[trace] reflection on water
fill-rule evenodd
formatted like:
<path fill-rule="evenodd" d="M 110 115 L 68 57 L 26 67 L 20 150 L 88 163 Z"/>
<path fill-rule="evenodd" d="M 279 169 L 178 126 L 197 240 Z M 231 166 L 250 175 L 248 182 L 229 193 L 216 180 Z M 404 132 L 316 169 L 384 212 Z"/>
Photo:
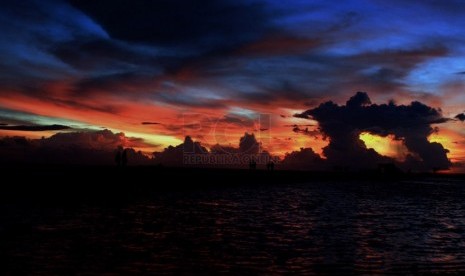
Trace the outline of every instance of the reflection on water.
<path fill-rule="evenodd" d="M 105 273 L 127 274 L 142 273 L 245 273 L 276 273 L 285 272 L 314 273 L 335 272 L 339 273 L 436 272 L 465 271 L 465 189 L 460 183 L 444 185 L 424 183 L 312 183 L 295 185 L 277 185 L 255 188 L 231 188 L 176 192 L 155 192 L 123 204 L 85 204 L 64 206 L 50 206 L 0 204 L 0 256 L 6 265 L 2 269 L 4 273 L 34 274 Z"/>

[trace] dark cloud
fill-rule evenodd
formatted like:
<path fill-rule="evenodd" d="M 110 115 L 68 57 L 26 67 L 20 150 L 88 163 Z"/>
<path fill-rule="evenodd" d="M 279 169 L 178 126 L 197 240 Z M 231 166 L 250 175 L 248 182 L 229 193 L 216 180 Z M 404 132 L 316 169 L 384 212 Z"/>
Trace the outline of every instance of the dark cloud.
<path fill-rule="evenodd" d="M 237 147 L 224 145 L 216 144 L 211 147 L 211 153 L 214 154 L 239 154 L 240 152 L 240 151 Z"/>
<path fill-rule="evenodd" d="M 41 1 L 27 0 L 20 3 L 13 2 L 5 3 L 5 7 L 0 12 L 0 21 L 4 38 L 0 43 L 2 50 L 0 64 L 0 94 L 13 92 L 30 95 L 43 100 L 49 99 L 60 104 L 60 100 L 79 102 L 83 95 L 90 96 L 103 92 L 129 95 L 134 94 L 134 86 L 139 91 L 149 83 L 164 70 L 163 65 L 167 66 L 181 58 L 180 54 L 165 48 L 127 43 L 109 38 L 105 31 L 89 17 L 64 1 L 54 0 L 47 0 Z M 46 86 L 55 82 L 66 83 L 60 87 L 60 99 L 57 99 L 55 91 Z"/>
<path fill-rule="evenodd" d="M 340 106 L 330 101 L 295 116 L 302 118 L 311 118 L 318 121 L 321 132 L 329 137 L 330 143 L 323 151 L 329 162 L 334 164 L 352 166 L 356 164 L 360 166 L 368 166 L 389 161 L 387 157 L 382 157 L 373 150 L 367 149 L 364 143 L 359 138 L 360 133 L 366 131 L 373 134 L 385 136 L 392 133 L 397 139 L 402 139 L 411 154 L 404 165 L 409 166 L 413 169 L 429 170 L 434 169 L 447 169 L 452 165 L 446 155 L 448 151 L 439 143 L 430 142 L 426 139 L 434 130 L 430 125 L 447 122 L 447 118 L 443 117 L 440 111 L 418 102 L 413 102 L 409 105 L 396 105 L 392 103 L 379 105 L 372 104 L 367 94 L 363 92 L 359 92 L 349 99 L 345 105 Z"/>
<path fill-rule="evenodd" d="M 226 115 L 222 118 L 217 121 L 220 123 L 232 124 L 235 125 L 245 127 L 249 127 L 249 128 L 254 126 L 256 120 L 250 118 L 245 116 L 234 115 L 230 114 L 232 115 Z"/>
<path fill-rule="evenodd" d="M 82 0 L 56 1 L 45 1 L 8 2 L 2 32 L 8 37 L 0 45 L 6 44 L 0 63 L 0 94 L 10 90 L 71 107 L 96 110 L 101 107 L 81 101 L 81 97 L 92 98 L 103 92 L 125 99 L 144 98 L 183 107 L 226 108 L 232 104 L 255 104 L 270 105 L 285 101 L 287 106 L 300 101 L 311 107 L 324 96 L 338 94 L 342 87 L 356 87 L 389 93 L 405 87 L 404 78 L 419 64 L 429 59 L 448 54 L 449 49 L 439 43 L 418 47 L 383 50 L 361 51 L 345 55 L 335 55 L 325 50 L 339 47 L 344 37 L 334 37 L 358 22 L 363 17 L 351 11 L 341 13 L 341 17 L 325 19 L 321 22 L 313 21 L 312 28 L 303 32 L 292 32 L 288 30 L 301 27 L 290 19 L 320 10 L 320 4 L 305 5 L 301 2 L 288 7 L 263 1 L 230 0 L 222 1 L 208 0 L 201 3 L 186 0 L 138 1 L 86 1 Z M 53 91 L 38 88 L 55 80 L 66 80 L 67 84 L 58 98 Z M 176 74 L 190 68 L 194 75 L 187 80 Z M 110 103 L 103 106 L 104 112 L 117 113 L 116 107 Z M 284 8 L 292 13 L 277 12 Z M 165 87 L 166 83 L 174 87 Z"/>
<path fill-rule="evenodd" d="M 465 121 L 465 113 L 461 113 L 457 115 L 453 118 L 455 118 L 461 121 Z"/>
<path fill-rule="evenodd" d="M 155 163 L 171 166 L 186 166 L 209 167 L 222 167 L 247 168 L 251 159 L 255 160 L 260 164 L 265 164 L 271 157 L 269 153 L 261 149 L 260 144 L 253 134 L 246 133 L 240 138 L 238 147 L 217 144 L 212 146 L 210 151 L 199 142 L 194 141 L 190 136 L 186 136 L 184 142 L 176 146 L 170 146 L 166 148 L 161 152 L 154 152 Z"/>
<path fill-rule="evenodd" d="M 293 170 L 318 170 L 327 169 L 326 165 L 326 161 L 323 159 L 310 148 L 302 148 L 298 151 L 294 151 L 286 154 L 281 164 L 283 168 Z"/>
<path fill-rule="evenodd" d="M 108 0 L 98 1 L 70 0 L 71 4 L 92 17 L 114 38 L 127 41 L 165 44 L 170 45 L 195 44 L 208 47 L 217 44 L 222 44 L 223 47 L 250 39 L 266 29 L 268 22 L 265 10 L 261 4 L 244 1 L 223 1 L 207 0 L 200 3 L 186 0 L 165 0 L 153 1 L 149 0 L 133 1 L 113 1 Z"/>
<path fill-rule="evenodd" d="M 5 130 L 26 131 L 44 131 L 57 130 L 61 130 L 70 129 L 70 127 L 68 126 L 60 125 L 56 124 L 50 125 L 29 125 L 31 126 L 23 125 L 4 125 L 0 124 L 0 130 Z"/>
<path fill-rule="evenodd" d="M 147 145 L 142 138 L 126 137 L 124 133 L 114 133 L 110 130 L 104 129 L 105 130 L 98 131 L 64 132 L 58 133 L 48 138 L 44 142 L 45 144 L 52 147 L 75 147 L 95 149 L 100 149 L 110 151 L 120 146 L 129 147 L 143 147 Z"/>
<path fill-rule="evenodd" d="M 460 71 L 462 72 L 458 72 L 455 74 L 461 75 L 465 75 L 465 71 Z"/>
<path fill-rule="evenodd" d="M 307 127 L 316 126 L 313 124 L 293 124 L 291 125 L 283 125 L 286 127 L 294 127 L 292 128 L 301 127 Z M 299 114 L 294 115 L 297 116 L 299 116 Z"/>
<path fill-rule="evenodd" d="M 260 142 L 258 142 L 254 134 L 246 132 L 239 140 L 239 146 L 237 147 L 232 146 L 228 145 L 223 145 L 217 144 L 211 147 L 211 153 L 216 154 L 229 154 L 248 155 L 253 156 L 265 151 L 261 146 Z"/>
<path fill-rule="evenodd" d="M 195 94 L 191 93 L 186 93 L 181 90 L 180 91 L 170 92 L 163 92 L 153 95 L 153 99 L 154 98 L 162 102 L 177 106 L 191 107 L 196 108 L 196 107 L 216 109 L 225 108 L 228 106 L 221 100 L 212 99 L 203 97 L 202 93 Z"/>
<path fill-rule="evenodd" d="M 76 40 L 61 43 L 57 43 L 49 49 L 50 53 L 62 61 L 76 69 L 85 70 L 108 69 L 106 68 L 119 69 L 118 71 L 130 71 L 136 65 L 140 68 L 144 68 L 146 71 L 155 72 L 159 70 L 157 64 L 163 56 L 163 52 L 159 51 L 155 48 L 142 48 L 129 44 L 109 39 L 97 38 Z"/>
<path fill-rule="evenodd" d="M 309 130 L 308 127 L 302 128 L 301 127 L 297 125 L 293 125 L 293 132 L 300 133 L 304 134 L 305 135 L 311 136 L 316 138 L 317 136 L 321 134 L 320 131 L 316 130 Z"/>
<path fill-rule="evenodd" d="M 140 124 L 145 125 L 159 125 L 162 123 L 154 122 L 149 122 L 145 121 L 147 122 L 143 122 Z"/>
<path fill-rule="evenodd" d="M 298 118 L 304 119 L 308 119 L 310 118 L 308 114 L 305 112 L 301 113 L 298 113 L 293 115 L 293 117 Z"/>
<path fill-rule="evenodd" d="M 184 142 L 176 146 L 170 146 L 166 148 L 161 152 L 155 152 L 154 155 L 155 161 L 156 163 L 168 166 L 188 166 L 184 159 L 186 155 L 204 155 L 209 153 L 208 149 L 202 146 L 200 142 L 194 142 L 190 136 L 186 136 Z"/>
<path fill-rule="evenodd" d="M 368 63 L 377 63 L 384 66 L 386 68 L 392 67 L 396 68 L 400 68 L 405 67 L 409 68 L 415 65 L 420 61 L 427 59 L 431 57 L 438 57 L 447 55 L 450 51 L 448 48 L 440 44 L 435 45 L 427 46 L 417 48 L 409 49 L 388 50 L 384 51 L 365 52 L 357 55 L 352 56 L 351 59 L 355 61 L 364 61 Z"/>
<path fill-rule="evenodd" d="M 197 132 L 203 128 L 208 128 L 212 127 L 210 121 L 206 120 L 202 120 L 200 121 L 191 123 L 179 124 L 164 124 L 162 125 L 165 129 L 169 131 L 167 135 L 174 133 L 178 134 L 179 135 L 185 135 L 185 131 L 186 132 L 190 133 Z"/>
<path fill-rule="evenodd" d="M 461 14 L 460 1 L 415 3 L 412 7 L 426 6 L 433 11 L 412 8 L 421 15 L 415 18 L 436 18 L 443 21 L 435 32 L 430 31 L 437 21 L 428 19 L 432 25 L 400 24 L 396 19 L 387 28 L 378 25 L 388 17 L 405 20 L 394 9 L 390 14 L 380 13 L 385 4 L 361 5 L 356 1 L 338 5 L 337 9 L 323 1 L 283 3 L 278 1 L 216 0 L 197 1 L 183 0 L 136 1 L 27 0 L 4 2 L 0 11 L 1 39 L 0 44 L 0 96 L 8 96 L 11 106 L 23 100 L 23 96 L 70 110 L 59 114 L 76 118 L 72 113 L 78 110 L 80 119 L 88 110 L 120 115 L 127 101 L 174 106 L 176 110 L 201 108 L 229 110 L 233 106 L 256 110 L 296 107 L 296 102 L 314 111 L 296 115 L 302 118 L 320 118 L 323 133 L 333 138 L 326 151 L 332 162 L 344 161 L 344 152 L 350 151 L 355 164 L 358 157 L 366 164 L 384 160 L 378 154 L 365 148 L 356 135 L 362 130 L 381 135 L 394 134 L 405 142 L 412 154 L 405 163 L 428 167 L 448 167 L 442 146 L 425 140 L 433 124 L 446 120 L 433 112 L 441 113 L 417 102 L 407 106 L 388 105 L 373 105 L 366 94 L 358 94 L 343 106 L 330 103 L 313 108 L 330 96 L 338 99 L 353 88 L 371 90 L 382 98 L 417 89 L 417 83 L 430 84 L 416 74 L 429 61 L 458 54 L 451 39 L 456 38 L 461 43 L 459 25 L 447 19 L 451 14 Z M 253 127 L 253 120 L 228 114 L 219 123 Z M 237 152 L 247 149 L 257 153 L 258 141 L 248 133 Z M 163 126 L 168 135 L 179 135 L 181 130 L 198 128 L 178 123 Z M 113 147 L 122 141 L 101 134 L 104 141 Z M 293 126 L 295 133 L 318 134 L 301 126 Z M 100 126 L 99 116 L 90 115 L 85 121 Z M 21 127 L 28 123 L 1 120 Z M 43 110 L 40 114 L 58 114 L 53 110 Z M 291 14 L 276 14 L 276 10 L 285 10 Z M 393 36 L 388 29 L 401 30 Z M 464 68 L 448 68 L 454 73 Z M 59 141 L 68 136 L 57 136 L 54 140 Z M 442 13 L 434 13 L 436 4 Z M 408 96 L 420 99 L 415 93 Z M 436 35 L 443 33 L 444 40 Z"/>
<path fill-rule="evenodd" d="M 143 72 L 133 73 L 135 72 L 126 72 L 122 73 L 118 73 L 85 78 L 73 83 L 72 91 L 77 95 L 81 96 L 89 94 L 107 93 L 109 94 L 117 92 L 122 93 L 133 91 L 135 86 L 138 91 L 138 89 L 147 85 L 153 80 L 153 76 L 149 75 L 144 75 Z"/>
<path fill-rule="evenodd" d="M 366 93 L 361 92 L 357 92 L 355 96 L 352 97 L 347 101 L 346 106 L 348 108 L 356 108 L 364 106 L 371 104 L 371 101 Z"/>
<path fill-rule="evenodd" d="M 257 56 L 290 55 L 294 55 L 301 54 L 306 52 L 310 49 L 314 49 L 320 46 L 322 41 L 317 38 L 311 38 L 301 37 L 286 35 L 276 35 L 267 37 L 249 44 L 243 47 L 237 51 L 237 55 L 248 56 L 246 55 Z"/>
<path fill-rule="evenodd" d="M 256 138 L 254 134 L 245 133 L 243 137 L 240 138 L 239 147 L 240 152 L 244 154 L 258 154 L 260 151 L 260 145 Z"/>
<path fill-rule="evenodd" d="M 116 114 L 120 112 L 122 110 L 119 106 L 111 104 L 99 103 L 85 103 L 77 99 L 76 100 L 72 99 L 60 99 L 52 97 L 48 97 L 46 96 L 42 98 L 42 100 L 50 102 L 57 106 L 70 107 L 77 109 L 84 110 L 98 111 L 99 112 Z"/>
<path fill-rule="evenodd" d="M 70 165 L 74 164 L 85 165 L 114 165 L 114 159 L 116 148 L 123 146 L 127 147 L 140 146 L 145 145 L 142 139 L 126 137 L 123 133 L 113 133 L 107 129 L 102 131 L 58 133 L 48 138 L 38 139 L 29 139 L 22 137 L 4 137 L 0 139 L 0 155 L 9 157 L 0 159 L 0 164 L 61 164 Z M 129 148 L 128 153 L 129 165 L 151 164 L 151 160 L 142 153 Z"/>
<path fill-rule="evenodd" d="M 463 14 L 464 9 L 463 2 L 460 0 L 441 1 L 439 0 L 426 0 L 422 1 L 410 0 L 404 1 L 406 0 L 393 0 L 388 3 L 403 5 L 409 4 L 417 5 L 420 7 L 426 7 L 435 11 L 439 11 L 441 15 L 450 16 L 448 17 L 455 15 L 461 17 Z"/>
<path fill-rule="evenodd" d="M 106 34 L 102 29 L 83 14 L 62 1 L 43 1 L 25 0 L 20 3 L 12 1 L 2 3 L 2 9 L 0 13 L 0 22 L 3 38 L 0 44 L 2 50 L 1 54 L 0 69 L 3 86 L 22 88 L 21 83 L 27 78 L 28 84 L 34 86 L 35 82 L 58 79 L 71 76 L 74 72 L 70 67 L 54 58 L 50 52 L 58 45 L 72 41 L 99 39 L 105 38 Z"/>
<path fill-rule="evenodd" d="M 412 48 L 388 50 L 366 51 L 342 56 L 330 54 L 320 50 L 311 48 L 304 53 L 290 53 L 286 55 L 268 55 L 268 56 L 225 54 L 218 58 L 203 59 L 195 63 L 193 69 L 197 75 L 203 77 L 197 80 L 191 80 L 183 85 L 203 89 L 213 84 L 223 87 L 222 96 L 231 99 L 236 103 L 246 105 L 251 103 L 263 105 L 272 105 L 276 103 L 287 106 L 303 102 L 305 106 L 313 107 L 330 95 L 336 98 L 344 95 L 344 87 L 361 87 L 374 91 L 378 94 L 395 94 L 408 88 L 405 81 L 409 74 L 423 62 L 438 57 L 446 56 L 449 52 L 448 48 L 440 44 L 428 46 L 421 46 Z M 183 103 L 184 98 L 190 99 L 192 95 L 181 90 L 177 95 L 177 100 L 173 101 L 173 95 L 165 99 L 163 95 L 158 97 L 162 101 L 170 101 L 179 104 L 189 104 L 190 100 Z M 221 103 L 214 99 L 201 99 L 201 105 L 216 104 Z"/>

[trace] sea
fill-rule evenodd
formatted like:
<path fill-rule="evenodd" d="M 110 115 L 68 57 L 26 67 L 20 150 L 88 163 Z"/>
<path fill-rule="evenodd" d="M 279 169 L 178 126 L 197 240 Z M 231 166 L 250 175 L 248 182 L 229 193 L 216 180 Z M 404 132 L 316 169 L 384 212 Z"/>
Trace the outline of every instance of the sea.
<path fill-rule="evenodd" d="M 270 274 L 393 274 L 454 273 L 465 272 L 465 186 L 462 180 L 444 177 L 440 179 L 403 180 L 387 182 L 367 181 L 315 181 L 308 183 L 275 183 L 268 185 L 241 185 L 237 187 L 209 187 L 205 188 L 155 191 L 134 196 L 126 200 L 96 200 L 70 203 L 62 202 L 33 202 L 9 200 L 0 202 L 0 275 L 67 275 L 226 274 L 255 275 Z"/>

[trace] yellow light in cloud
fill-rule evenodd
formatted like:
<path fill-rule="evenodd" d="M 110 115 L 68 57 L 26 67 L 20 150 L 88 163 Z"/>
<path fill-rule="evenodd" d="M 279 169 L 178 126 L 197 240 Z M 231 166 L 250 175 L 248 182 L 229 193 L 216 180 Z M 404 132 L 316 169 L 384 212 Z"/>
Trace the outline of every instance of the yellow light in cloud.
<path fill-rule="evenodd" d="M 123 132 L 126 137 L 131 137 L 142 138 L 148 144 L 154 145 L 150 147 L 144 149 L 138 148 L 134 148 L 137 150 L 141 150 L 144 152 L 151 152 L 156 150 L 160 150 L 171 145 L 175 146 L 182 143 L 183 141 L 173 136 L 143 133 L 138 132 L 126 131 L 118 129 L 110 129 L 113 133 Z"/>
<path fill-rule="evenodd" d="M 436 142 L 441 144 L 445 149 L 450 150 L 447 154 L 448 158 L 450 159 L 452 163 L 461 163 L 461 164 L 465 163 L 465 147 L 462 147 L 465 143 L 464 139 L 460 132 L 446 128 L 441 128 L 440 132 L 435 132 L 431 134 L 428 138 L 428 142 Z M 463 166 L 452 166 L 450 170 L 445 173 L 464 173 L 464 169 Z"/>
<path fill-rule="evenodd" d="M 448 156 L 452 162 L 459 162 L 465 160 L 465 149 L 458 143 L 453 141 L 459 141 L 464 139 L 460 135 L 450 130 L 443 129 L 439 132 L 436 132 L 431 134 L 428 138 L 428 142 L 436 142 L 441 144 L 444 148 L 449 150 Z"/>
<path fill-rule="evenodd" d="M 454 145 L 450 138 L 444 135 L 437 132 L 434 132 L 436 133 L 432 133 L 428 138 L 428 141 L 431 142 L 435 142 L 439 143 L 443 145 L 443 147 L 448 149 L 454 146 Z"/>
<path fill-rule="evenodd" d="M 386 156 L 397 159 L 397 160 L 401 161 L 405 160 L 407 153 L 408 155 L 408 150 L 404 144 L 402 140 L 396 140 L 394 135 L 388 135 L 384 137 L 366 132 L 362 132 L 359 137 L 365 144 L 367 148 L 373 149 L 381 155 Z"/>

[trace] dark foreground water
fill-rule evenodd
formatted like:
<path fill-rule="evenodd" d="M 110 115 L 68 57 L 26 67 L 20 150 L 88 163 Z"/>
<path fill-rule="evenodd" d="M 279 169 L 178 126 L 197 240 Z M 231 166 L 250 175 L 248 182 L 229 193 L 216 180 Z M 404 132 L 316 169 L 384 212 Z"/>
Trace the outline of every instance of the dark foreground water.
<path fill-rule="evenodd" d="M 193 273 L 273 274 L 282 272 L 315 273 L 382 273 L 465 272 L 465 186 L 457 180 L 443 180 L 441 184 L 435 180 L 386 183 L 364 182 L 329 182 L 248 187 L 213 188 L 185 191 L 156 191 L 119 202 L 55 203 L 41 204 L 10 201 L 0 203 L 0 258 L 3 264 L 0 268 L 0 274 L 32 274 L 55 275 L 85 274 L 128 275 L 136 274 Z"/>

